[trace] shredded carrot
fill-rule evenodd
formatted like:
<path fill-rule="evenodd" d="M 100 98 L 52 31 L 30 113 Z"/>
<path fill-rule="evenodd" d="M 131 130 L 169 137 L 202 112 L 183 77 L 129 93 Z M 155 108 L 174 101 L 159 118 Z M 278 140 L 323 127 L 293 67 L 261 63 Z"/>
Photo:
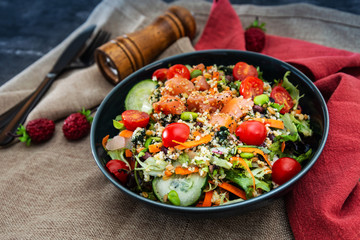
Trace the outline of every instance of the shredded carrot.
<path fill-rule="evenodd" d="M 203 202 L 202 207 L 211 207 L 212 202 L 211 204 L 211 202 L 213 194 L 213 191 L 209 191 L 205 193 L 204 201 Z"/>
<path fill-rule="evenodd" d="M 199 201 L 196 205 L 196 207 L 202 207 L 203 205 L 203 201 Z"/>
<path fill-rule="evenodd" d="M 211 141 L 212 140 L 212 136 L 210 135 L 206 135 L 198 140 L 190 141 L 182 143 L 174 140 L 172 141 L 178 144 L 180 144 L 174 147 L 179 150 L 183 150 L 187 148 L 192 148 L 202 144 L 205 144 Z"/>
<path fill-rule="evenodd" d="M 193 173 L 199 172 L 199 168 L 197 166 L 186 168 L 180 167 L 182 166 L 177 166 L 175 169 L 175 174 L 182 175 L 187 175 Z"/>
<path fill-rule="evenodd" d="M 172 175 L 173 173 L 171 171 L 167 170 L 164 171 L 166 172 L 164 172 L 167 177 L 168 175 L 168 177 Z"/>
<path fill-rule="evenodd" d="M 206 67 L 207 71 L 210 71 L 212 68 L 212 66 L 208 66 Z"/>
<path fill-rule="evenodd" d="M 198 137 L 196 136 L 201 136 L 201 133 L 199 131 L 195 131 L 191 134 L 193 134 L 193 136 Z"/>
<path fill-rule="evenodd" d="M 273 128 L 284 129 L 284 124 L 282 120 L 271 119 L 263 118 L 254 118 L 253 120 L 265 123 L 265 124 L 269 124 L 269 126 Z"/>
<path fill-rule="evenodd" d="M 239 147 L 239 151 L 240 150 L 243 152 L 253 153 L 260 154 L 265 160 L 271 169 L 271 164 L 267 157 L 262 150 L 258 149 L 259 148 L 245 147 Z"/>
<path fill-rule="evenodd" d="M 209 91 L 210 94 L 214 95 L 217 91 L 216 89 L 217 89 L 218 82 L 215 82 L 217 83 L 213 86 L 215 87 L 210 88 Z"/>
<path fill-rule="evenodd" d="M 133 154 L 131 150 L 127 149 L 125 151 L 125 156 L 128 157 L 132 157 Z"/>
<path fill-rule="evenodd" d="M 190 81 L 194 83 L 197 79 L 198 78 L 192 78 Z"/>
<path fill-rule="evenodd" d="M 286 146 L 285 141 L 283 141 L 281 145 L 281 152 L 284 152 L 285 148 L 285 144 Z"/>
<path fill-rule="evenodd" d="M 237 187 L 236 187 L 233 185 L 226 182 L 223 182 L 218 185 L 218 186 L 223 189 L 234 194 L 239 197 L 245 200 L 247 199 L 246 196 L 246 192 L 241 189 Z M 213 182 L 209 181 L 210 183 L 214 184 Z"/>
<path fill-rule="evenodd" d="M 253 181 L 253 186 L 255 190 L 256 188 L 255 178 L 248 165 L 243 158 L 237 157 L 231 157 L 230 160 L 231 162 L 236 161 L 240 162 L 245 169 L 250 175 L 251 176 Z"/>
<path fill-rule="evenodd" d="M 133 133 L 134 132 L 126 129 L 124 130 L 122 130 L 119 134 L 119 136 L 121 136 L 125 138 L 131 138 Z"/>
<path fill-rule="evenodd" d="M 213 72 L 213 78 L 216 78 L 217 82 L 219 79 L 219 72 Z"/>
<path fill-rule="evenodd" d="M 161 151 L 161 147 L 163 146 L 163 143 L 159 142 L 160 143 L 155 143 L 148 146 L 149 152 L 152 153 L 156 153 Z"/>
<path fill-rule="evenodd" d="M 269 174 L 273 172 L 269 169 L 271 168 L 268 168 L 264 170 L 265 174 Z"/>
<path fill-rule="evenodd" d="M 296 114 L 301 114 L 302 111 L 301 108 L 297 108 L 295 111 Z"/>
<path fill-rule="evenodd" d="M 106 148 L 106 144 L 109 138 L 109 135 L 105 136 L 102 140 L 102 145 L 104 148 L 105 150 Z"/>
<path fill-rule="evenodd" d="M 138 148 L 136 149 L 137 153 L 139 153 L 146 148 L 143 147 Z"/>

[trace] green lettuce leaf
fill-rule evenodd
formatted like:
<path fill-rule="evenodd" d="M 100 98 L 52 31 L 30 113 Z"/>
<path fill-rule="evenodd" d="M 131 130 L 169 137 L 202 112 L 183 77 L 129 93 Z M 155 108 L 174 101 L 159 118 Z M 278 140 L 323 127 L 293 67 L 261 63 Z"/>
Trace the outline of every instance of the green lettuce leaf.
<path fill-rule="evenodd" d="M 305 136 L 312 136 L 312 130 L 311 130 L 309 121 L 305 120 L 300 120 L 296 118 L 292 115 L 290 115 L 290 117 L 292 121 L 296 127 L 298 131 L 299 132 L 303 134 Z"/>
<path fill-rule="evenodd" d="M 252 198 L 254 194 L 252 194 L 254 190 L 252 186 L 253 186 L 253 181 L 250 175 L 248 175 L 238 170 L 236 170 L 232 169 L 225 172 L 226 173 L 226 177 L 225 178 L 233 182 L 242 188 L 245 192 L 247 196 L 247 198 Z M 269 183 L 265 181 L 260 180 L 255 177 L 255 181 L 256 187 L 257 189 L 261 189 L 264 191 L 269 192 L 271 189 L 271 185 L 270 181 Z"/>
<path fill-rule="evenodd" d="M 284 74 L 282 85 L 289 93 L 292 98 L 292 99 L 296 100 L 296 102 L 293 108 L 296 109 L 298 105 L 299 99 L 303 96 L 300 96 L 300 92 L 297 88 L 297 87 L 292 84 L 288 79 L 289 74 L 292 72 L 288 71 Z"/>
<path fill-rule="evenodd" d="M 301 163 L 306 160 L 311 158 L 312 156 L 312 149 L 309 149 L 307 152 L 300 155 L 296 157 L 292 157 L 295 159 L 300 163 Z"/>

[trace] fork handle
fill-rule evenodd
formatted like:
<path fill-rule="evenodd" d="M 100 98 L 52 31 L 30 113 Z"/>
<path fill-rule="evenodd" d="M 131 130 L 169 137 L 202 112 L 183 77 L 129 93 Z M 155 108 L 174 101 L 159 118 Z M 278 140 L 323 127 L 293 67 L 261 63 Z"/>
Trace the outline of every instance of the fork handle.
<path fill-rule="evenodd" d="M 19 125 L 23 123 L 26 119 L 28 115 L 31 111 L 45 94 L 58 75 L 50 72 L 44 79 L 32 95 L 28 99 L 19 110 L 15 115 L 9 114 L 10 121 L 7 119 L 3 119 L 3 122 L 9 121 L 7 124 L 0 124 L 5 126 L 0 130 L 0 147 L 9 144 L 15 137 L 13 136 L 17 129 Z"/>

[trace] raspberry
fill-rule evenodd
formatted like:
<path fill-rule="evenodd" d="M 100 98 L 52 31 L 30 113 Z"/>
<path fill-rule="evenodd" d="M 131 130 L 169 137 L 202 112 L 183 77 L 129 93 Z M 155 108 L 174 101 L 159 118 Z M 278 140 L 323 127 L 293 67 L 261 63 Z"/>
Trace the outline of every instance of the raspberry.
<path fill-rule="evenodd" d="M 65 137 L 69 140 L 77 140 L 82 138 L 88 134 L 90 130 L 91 127 L 92 117 L 90 117 L 90 110 L 85 111 L 84 108 L 81 112 L 70 114 L 65 120 L 62 129 Z"/>
<path fill-rule="evenodd" d="M 258 17 L 246 30 L 245 33 L 246 50 L 251 51 L 257 52 L 261 52 L 264 48 L 265 44 L 265 23 L 262 23 L 259 25 Z"/>
<path fill-rule="evenodd" d="M 20 135 L 19 140 L 26 143 L 28 146 L 32 142 L 36 144 L 44 142 L 50 139 L 53 135 L 55 129 L 55 125 L 53 121 L 48 119 L 42 118 L 40 119 L 36 119 L 31 121 L 27 124 L 26 129 L 22 124 L 18 129 L 17 134 Z"/>

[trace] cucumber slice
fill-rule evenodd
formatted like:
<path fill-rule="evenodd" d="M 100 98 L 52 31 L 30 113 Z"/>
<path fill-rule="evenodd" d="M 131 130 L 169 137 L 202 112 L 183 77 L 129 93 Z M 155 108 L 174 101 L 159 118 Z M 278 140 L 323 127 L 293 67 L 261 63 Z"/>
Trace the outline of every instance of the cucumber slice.
<path fill-rule="evenodd" d="M 152 106 L 150 103 L 149 98 L 152 92 L 155 88 L 157 84 L 157 83 L 149 79 L 140 82 L 133 86 L 127 95 L 125 101 L 125 109 L 128 110 L 138 110 L 143 112 L 150 113 L 152 112 Z"/>
<path fill-rule="evenodd" d="M 156 196 L 159 200 L 163 202 L 164 196 L 172 190 L 176 191 L 180 200 L 180 206 L 189 206 L 195 204 L 199 199 L 202 193 L 202 188 L 206 185 L 207 179 L 206 177 L 201 177 L 198 173 L 194 173 L 186 176 L 178 175 L 172 175 L 168 180 L 164 180 L 160 177 L 155 178 L 152 183 L 154 192 Z"/>

